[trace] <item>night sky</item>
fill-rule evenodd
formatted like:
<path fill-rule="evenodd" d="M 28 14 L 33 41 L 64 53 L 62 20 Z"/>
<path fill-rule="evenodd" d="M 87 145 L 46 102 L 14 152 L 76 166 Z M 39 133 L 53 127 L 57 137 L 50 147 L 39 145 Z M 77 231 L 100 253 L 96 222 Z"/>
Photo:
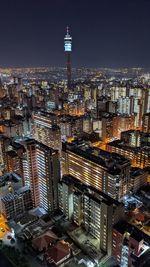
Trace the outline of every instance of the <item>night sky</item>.
<path fill-rule="evenodd" d="M 0 67 L 7 67 L 46 66 L 64 66 L 65 62 L 64 58 L 63 41 L 66 25 L 69 25 L 73 41 L 72 65 L 76 67 L 150 67 L 150 0 L 0 0 Z"/>

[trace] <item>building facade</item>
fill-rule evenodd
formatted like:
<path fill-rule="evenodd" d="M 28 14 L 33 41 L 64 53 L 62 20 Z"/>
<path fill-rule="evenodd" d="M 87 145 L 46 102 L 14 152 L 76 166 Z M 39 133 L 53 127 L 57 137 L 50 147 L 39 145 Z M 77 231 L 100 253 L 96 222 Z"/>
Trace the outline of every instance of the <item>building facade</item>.
<path fill-rule="evenodd" d="M 92 186 L 101 191 L 107 194 L 111 197 L 115 199 L 120 199 L 126 194 L 127 194 L 130 189 L 130 161 L 119 155 L 114 153 L 114 154 L 105 151 L 97 148 L 93 148 L 88 145 L 84 142 L 78 144 L 76 142 L 72 143 L 64 143 L 62 151 L 62 175 L 71 175 L 83 183 L 87 185 Z"/>
<path fill-rule="evenodd" d="M 38 172 L 39 186 L 40 206 L 44 208 L 45 210 L 50 211 L 56 210 L 58 207 L 58 182 L 60 178 L 60 169 L 59 152 L 40 143 L 37 143 L 36 150 L 37 148 L 37 160 Z"/>
<path fill-rule="evenodd" d="M 75 223 L 79 226 L 82 226 L 86 231 L 88 233 L 99 241 L 99 248 L 106 252 L 110 255 L 112 246 L 112 227 L 114 223 L 118 222 L 118 220 L 124 216 L 124 208 L 122 204 L 115 200 L 114 200 L 103 193 L 90 186 L 88 186 L 82 183 L 74 177 L 70 176 L 64 176 L 59 183 L 58 192 L 59 190 L 59 206 L 60 210 L 64 213 L 69 220 Z"/>
<path fill-rule="evenodd" d="M 31 209 L 32 209 L 32 201 L 30 188 L 27 186 L 21 188 L 16 192 L 7 194 L 1 199 L 2 205 L 2 212 L 5 216 L 5 217 L 9 219 L 13 219 L 19 216 L 21 216 L 26 212 Z"/>

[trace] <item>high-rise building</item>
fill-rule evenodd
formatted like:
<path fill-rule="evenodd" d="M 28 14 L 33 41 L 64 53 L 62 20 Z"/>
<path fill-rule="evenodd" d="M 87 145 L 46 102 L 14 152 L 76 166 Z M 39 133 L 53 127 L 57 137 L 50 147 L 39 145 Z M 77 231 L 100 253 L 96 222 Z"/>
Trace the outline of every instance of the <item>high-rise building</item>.
<path fill-rule="evenodd" d="M 0 163 L 1 169 L 2 169 L 6 168 L 7 164 L 7 150 L 9 143 L 10 145 L 11 139 L 7 137 L 2 134 L 0 134 Z"/>
<path fill-rule="evenodd" d="M 103 142 L 107 142 L 113 138 L 113 124 L 114 116 L 116 116 L 115 114 L 105 113 L 104 112 L 102 119 L 102 138 Z"/>
<path fill-rule="evenodd" d="M 53 149 L 40 143 L 37 143 L 36 150 L 37 148 L 37 160 L 38 172 L 39 186 L 40 206 L 44 208 L 45 210 L 50 211 L 56 210 L 58 207 L 58 182 L 60 178 L 60 169 L 59 154 L 57 150 L 53 150 Z"/>
<path fill-rule="evenodd" d="M 84 117 L 83 116 L 77 117 L 79 116 L 73 117 L 75 116 L 65 116 L 67 117 L 62 117 L 61 122 L 60 120 L 59 126 L 61 130 L 61 136 L 62 140 L 66 140 L 69 137 L 80 136 L 83 132 L 83 119 Z"/>
<path fill-rule="evenodd" d="M 102 191 L 107 194 L 111 197 L 115 199 L 121 199 L 124 195 L 128 193 L 130 189 L 130 161 L 119 155 L 114 153 L 110 153 L 100 149 L 91 147 L 82 140 L 81 142 L 75 141 L 71 143 L 63 143 L 62 152 L 62 173 L 65 175 L 70 175 L 74 176 L 74 177 L 87 185 L 92 186 L 100 191 Z"/>
<path fill-rule="evenodd" d="M 147 242 L 148 238 L 137 228 L 132 225 L 131 225 L 125 221 L 120 221 L 114 226 L 113 231 L 113 243 L 112 254 L 113 256 L 117 261 L 120 266 L 126 267 L 131 266 L 129 267 L 140 266 L 148 266 L 150 265 L 145 263 L 148 259 L 148 257 L 143 254 L 149 251 L 149 246 Z"/>
<path fill-rule="evenodd" d="M 146 113 L 143 115 L 142 126 L 142 131 L 146 133 L 150 133 L 150 113 Z"/>
<path fill-rule="evenodd" d="M 7 155 L 7 171 L 9 172 L 13 172 L 19 174 L 22 178 L 23 174 L 23 169 L 22 162 L 22 158 L 20 157 L 19 156 L 15 150 L 9 150 L 6 155 Z"/>
<path fill-rule="evenodd" d="M 11 144 L 7 147 L 6 157 L 5 168 L 7 171 L 8 172 L 13 172 L 19 175 L 22 179 L 22 180 L 24 184 L 24 178 L 23 161 L 23 156 L 25 152 L 25 150 L 24 146 L 19 143 L 15 142 L 14 141 L 13 143 L 11 139 Z"/>
<path fill-rule="evenodd" d="M 89 234 L 99 241 L 99 248 L 106 252 L 107 254 L 111 255 L 112 243 L 112 228 L 115 223 L 119 221 L 120 218 L 123 218 L 124 214 L 124 208 L 122 204 L 103 193 L 90 186 L 86 185 L 74 177 L 70 176 L 63 176 L 62 180 L 59 183 L 59 207 L 69 220 L 84 228 Z"/>
<path fill-rule="evenodd" d="M 131 115 L 120 115 L 122 116 L 117 116 L 113 118 L 113 137 L 116 138 L 120 138 L 121 132 L 126 131 L 132 129 L 134 129 L 135 116 L 133 115 L 129 116 Z"/>
<path fill-rule="evenodd" d="M 117 102 L 118 106 L 118 110 L 117 111 L 121 114 L 128 114 L 129 116 L 130 112 L 130 101 L 129 97 L 119 97 L 118 101 Z"/>
<path fill-rule="evenodd" d="M 31 190 L 32 200 L 34 208 L 35 207 L 39 206 L 43 208 L 48 211 L 52 211 L 58 209 L 58 190 L 57 186 L 60 178 L 60 172 L 59 151 L 55 150 L 41 143 L 40 143 L 33 139 L 25 139 L 20 141 L 24 147 L 24 151 L 22 153 L 22 157 L 17 156 L 15 152 L 15 155 L 13 150 L 8 153 L 12 155 L 11 162 L 9 158 L 9 165 L 13 167 L 13 170 L 17 168 L 20 161 L 22 161 L 23 173 L 22 175 L 23 179 L 23 184 L 29 186 Z M 14 161 L 14 156 L 17 160 L 15 165 Z"/>
<path fill-rule="evenodd" d="M 109 97 L 105 96 L 101 96 L 101 97 L 97 99 L 97 118 L 101 119 L 102 117 L 102 113 L 109 111 L 108 110 L 108 101 L 111 99 Z"/>
<path fill-rule="evenodd" d="M 66 34 L 64 38 L 64 49 L 66 54 L 67 62 L 66 61 L 67 67 L 67 84 L 69 90 L 71 83 L 71 60 L 72 44 L 72 37 L 71 37 L 69 32 L 69 28 L 67 25 L 67 30 Z"/>
<path fill-rule="evenodd" d="M 36 207 L 40 205 L 40 200 L 39 183 L 38 168 L 37 155 L 37 151 L 36 147 L 37 145 L 35 140 L 33 139 L 28 139 L 22 142 L 25 148 L 25 151 L 23 157 L 23 168 L 24 178 L 23 176 L 24 181 L 24 185 L 28 185 L 30 187 L 31 191 L 33 206 L 34 207 Z"/>
<path fill-rule="evenodd" d="M 6 95 L 6 91 L 3 86 L 1 78 L 0 79 L 0 98 L 2 98 Z"/>
<path fill-rule="evenodd" d="M 127 146 L 136 147 L 140 147 L 141 145 L 141 132 L 137 130 L 138 131 L 134 130 L 131 130 L 127 131 L 123 131 L 121 134 L 121 139 Z"/>
<path fill-rule="evenodd" d="M 61 133 L 60 129 L 57 125 L 57 118 L 55 114 L 44 112 L 39 112 L 41 113 L 36 113 L 33 115 L 32 132 L 33 138 L 37 141 L 46 145 L 52 148 L 60 151 L 61 149 Z"/>
<path fill-rule="evenodd" d="M 131 178 L 131 191 L 135 193 L 142 187 L 146 185 L 147 185 L 148 175 L 148 171 L 144 169 L 141 169 L 136 167 L 132 167 L 131 170 L 130 174 Z"/>
<path fill-rule="evenodd" d="M 140 131 L 130 130 L 128 131 L 122 132 L 121 136 L 121 140 L 116 140 L 109 143 L 106 146 L 107 151 L 120 154 L 121 155 L 128 159 L 132 160 L 131 161 L 132 166 L 141 168 L 150 167 L 150 134 L 141 132 Z"/>
<path fill-rule="evenodd" d="M 92 132 L 93 128 L 93 122 L 91 118 L 84 118 L 83 121 L 83 132 L 90 133 Z"/>

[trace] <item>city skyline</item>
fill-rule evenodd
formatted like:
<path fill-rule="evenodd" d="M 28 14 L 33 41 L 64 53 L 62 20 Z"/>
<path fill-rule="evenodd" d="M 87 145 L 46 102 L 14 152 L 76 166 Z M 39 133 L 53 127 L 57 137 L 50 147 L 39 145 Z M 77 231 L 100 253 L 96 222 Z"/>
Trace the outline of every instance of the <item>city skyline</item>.
<path fill-rule="evenodd" d="M 149 50 L 150 40 L 148 30 L 150 26 L 149 12 L 150 6 L 150 0 L 79 0 L 13 0 L 1 0 L 0 73 L 0 267 L 53 267 L 59 266 L 70 267 L 150 267 L 150 79 Z"/>
<path fill-rule="evenodd" d="M 1 3 L 1 14 L 0 23 L 1 21 L 0 56 L 1 60 L 0 67 L 25 67 L 29 66 L 33 67 L 44 66 L 65 66 L 63 46 L 63 39 L 67 25 L 69 25 L 71 34 L 73 38 L 73 58 L 72 63 L 73 67 L 80 67 L 84 66 L 89 67 L 149 67 L 149 59 L 148 55 L 149 51 L 150 39 L 148 36 L 148 30 L 150 23 L 148 18 L 150 6 L 150 1 L 146 0 L 142 1 L 140 0 L 122 1 L 114 0 L 100 1 L 96 0 L 92 1 L 68 1 L 68 0 L 44 2 L 40 0 L 24 1 L 20 4 L 20 1 L 16 0 L 11 3 L 8 0 Z"/>
<path fill-rule="evenodd" d="M 71 70 L 70 62 L 72 42 L 71 36 L 67 30 L 64 40 L 64 57 L 67 68 L 53 68 L 1 69 L 0 92 L 0 241 L 0 249 L 17 267 L 37 267 L 37 261 L 39 267 L 50 265 L 70 267 L 81 266 L 81 261 L 84 267 L 102 267 L 104 263 L 109 267 L 134 267 L 138 266 L 145 267 L 150 266 L 150 210 L 150 73 L 142 69 L 84 69 Z M 39 259 L 39 253 L 44 257 Z M 2 261 L 6 259 L 2 256 Z"/>

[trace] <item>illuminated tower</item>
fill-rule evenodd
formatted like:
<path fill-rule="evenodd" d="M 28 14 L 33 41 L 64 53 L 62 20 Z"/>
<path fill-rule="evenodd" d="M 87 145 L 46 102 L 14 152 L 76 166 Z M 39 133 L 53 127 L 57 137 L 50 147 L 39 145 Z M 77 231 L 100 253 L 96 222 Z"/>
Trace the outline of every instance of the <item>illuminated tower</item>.
<path fill-rule="evenodd" d="M 71 37 L 69 32 L 69 28 L 67 25 L 67 30 L 66 34 L 64 38 L 64 49 L 66 54 L 67 60 L 67 84 L 69 90 L 71 83 L 71 60 L 72 44 L 72 37 Z"/>

